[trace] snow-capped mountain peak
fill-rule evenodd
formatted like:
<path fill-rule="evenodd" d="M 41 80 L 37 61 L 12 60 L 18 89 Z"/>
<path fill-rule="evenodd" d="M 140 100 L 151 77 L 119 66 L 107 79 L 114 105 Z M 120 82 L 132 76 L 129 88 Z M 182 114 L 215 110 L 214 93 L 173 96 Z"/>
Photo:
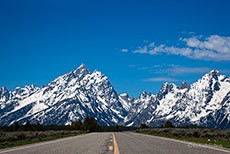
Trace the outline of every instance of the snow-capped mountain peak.
<path fill-rule="evenodd" d="M 9 92 L 5 86 L 4 86 L 0 88 L 0 96 L 2 96 L 6 93 Z"/>
<path fill-rule="evenodd" d="M 167 120 L 169 120 L 176 125 L 198 125 L 207 127 L 222 128 L 230 128 L 230 80 L 226 77 L 216 70 L 213 70 L 203 76 L 195 82 L 189 85 L 186 83 L 182 83 L 178 88 L 175 84 L 167 83 L 163 84 L 155 100 L 148 104 L 148 108 L 136 110 L 135 111 L 136 107 L 134 107 L 135 112 L 138 112 L 134 115 L 138 115 L 135 119 L 131 118 L 126 118 L 126 124 L 128 125 L 139 126 L 143 122 L 149 125 L 154 126 L 159 126 Z M 135 100 L 135 104 L 143 104 L 144 98 L 136 101 Z M 131 113 L 126 117 L 129 117 L 135 113 Z"/>
<path fill-rule="evenodd" d="M 39 87 L 37 87 L 33 84 L 29 85 L 27 85 L 23 88 L 17 87 L 15 89 L 12 93 L 14 96 L 19 98 L 20 99 L 25 99 L 23 98 L 27 97 L 35 92 L 39 90 Z"/>
<path fill-rule="evenodd" d="M 74 75 L 79 78 L 81 78 L 78 80 L 81 80 L 85 75 L 90 74 L 90 72 L 85 65 L 86 64 L 82 64 L 74 71 Z"/>
<path fill-rule="evenodd" d="M 0 106 L 2 101 L 3 102 L 4 102 L 8 100 L 10 96 L 10 94 L 6 87 L 4 86 L 0 88 Z"/>
<path fill-rule="evenodd" d="M 4 110 L 1 110 L 0 119 L 1 117 L 0 125 L 7 125 L 12 124 L 16 121 L 19 121 L 19 123 L 23 123 L 29 119 L 33 123 L 38 122 L 44 124 L 69 124 L 72 120 L 76 120 L 80 119 L 83 120 L 85 116 L 92 116 L 96 118 L 100 124 L 105 125 L 113 125 L 122 120 L 127 113 L 127 110 L 123 108 L 122 104 L 119 99 L 117 92 L 116 92 L 106 76 L 97 70 L 92 73 L 88 70 L 84 64 L 83 64 L 75 70 L 60 76 L 47 85 L 41 88 L 37 88 L 33 85 L 27 86 L 24 88 L 19 88 L 15 89 L 12 93 L 14 97 L 21 95 L 20 99 L 19 99 L 14 103 L 11 101 L 6 101 L 2 104 L 8 104 L 8 110 L 7 105 L 3 105 L 0 107 Z M 31 92 L 28 91 L 28 95 L 24 95 L 27 91 L 25 90 L 31 90 Z M 21 97 L 26 96 L 28 97 Z"/>
<path fill-rule="evenodd" d="M 29 120 L 33 123 L 50 124 L 69 124 L 74 120 L 83 119 L 87 116 L 94 116 L 101 125 L 118 125 L 138 126 L 142 123 L 153 126 L 159 126 L 168 120 L 179 126 L 188 125 L 197 125 L 218 128 L 230 128 L 230 78 L 220 74 L 218 70 L 212 70 L 193 83 L 189 85 L 184 81 L 178 86 L 172 83 L 164 83 L 156 95 L 143 91 L 137 99 L 131 97 L 126 93 L 118 94 L 110 82 L 108 77 L 96 69 L 92 74 L 83 63 L 78 68 L 58 77 L 45 86 L 39 88 L 34 85 L 29 85 L 22 88 L 18 87 L 13 91 L 8 91 L 5 86 L 0 88 L 0 125 L 10 125 L 17 121 L 22 124 Z"/>

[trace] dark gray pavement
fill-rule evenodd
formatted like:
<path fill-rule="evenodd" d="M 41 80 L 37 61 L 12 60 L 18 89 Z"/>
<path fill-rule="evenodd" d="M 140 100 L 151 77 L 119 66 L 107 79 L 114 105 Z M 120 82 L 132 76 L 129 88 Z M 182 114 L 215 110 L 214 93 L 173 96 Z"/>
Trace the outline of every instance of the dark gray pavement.
<path fill-rule="evenodd" d="M 112 139 L 112 133 L 89 133 L 91 134 L 82 135 L 51 141 L 40 143 L 28 145 L 12 148 L 1 150 L 0 149 L 0 154 L 113 154 L 113 151 L 110 151 L 108 147 L 113 145 L 113 142 L 109 141 Z"/>
<path fill-rule="evenodd" d="M 213 147 L 202 145 L 186 142 L 175 140 L 164 138 L 157 137 L 149 135 L 146 135 L 134 133 L 115 133 L 116 138 L 118 145 L 120 154 L 226 154 L 230 154 L 230 150 L 220 149 Z"/>

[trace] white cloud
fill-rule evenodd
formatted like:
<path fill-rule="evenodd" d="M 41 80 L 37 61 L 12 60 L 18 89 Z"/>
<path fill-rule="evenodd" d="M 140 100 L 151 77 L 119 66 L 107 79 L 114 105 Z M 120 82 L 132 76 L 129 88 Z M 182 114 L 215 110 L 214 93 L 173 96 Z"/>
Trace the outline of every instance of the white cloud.
<path fill-rule="evenodd" d="M 178 80 L 174 78 L 158 77 L 154 78 L 152 78 L 144 79 L 145 82 L 177 82 Z"/>
<path fill-rule="evenodd" d="M 147 46 L 142 47 L 144 48 L 140 47 L 138 47 L 139 49 L 133 51 L 133 53 L 139 53 L 143 54 L 144 53 L 148 53 L 147 50 Z"/>
<path fill-rule="evenodd" d="M 184 38 L 180 39 L 184 41 L 187 42 L 187 46 L 192 47 L 197 47 L 200 43 L 200 42 L 197 38 L 193 37 L 194 38 L 188 38 L 190 39 L 185 38 L 183 39 Z"/>
<path fill-rule="evenodd" d="M 122 52 L 128 52 L 128 49 L 121 49 Z"/>
<path fill-rule="evenodd" d="M 154 55 L 162 54 L 175 55 L 179 55 L 187 57 L 193 59 L 209 60 L 216 61 L 230 61 L 230 37 L 226 37 L 217 35 L 212 35 L 208 37 L 204 38 L 203 37 L 202 35 L 198 36 L 194 36 L 189 38 L 180 38 L 179 40 L 185 41 L 186 45 L 185 47 L 181 47 L 167 46 L 164 44 L 162 44 L 158 46 L 155 45 L 155 42 L 149 43 L 150 44 L 143 47 L 138 47 L 138 49 L 133 51 L 133 53 L 147 54 Z"/>
<path fill-rule="evenodd" d="M 165 52 L 165 48 L 164 50 L 165 45 L 161 44 L 160 46 L 151 46 L 155 48 L 151 49 L 147 52 L 150 52 L 148 53 L 152 55 L 157 54 L 164 52 Z"/>
<path fill-rule="evenodd" d="M 190 38 L 186 39 L 188 38 L 183 39 L 187 44 L 188 46 L 197 48 L 202 49 L 216 51 L 218 53 L 230 53 L 230 37 L 224 37 L 216 35 L 211 35 L 211 36 L 204 39 L 204 41 L 202 41 L 194 37 Z"/>
<path fill-rule="evenodd" d="M 153 42 L 149 44 L 148 47 L 155 47 L 155 42 Z"/>

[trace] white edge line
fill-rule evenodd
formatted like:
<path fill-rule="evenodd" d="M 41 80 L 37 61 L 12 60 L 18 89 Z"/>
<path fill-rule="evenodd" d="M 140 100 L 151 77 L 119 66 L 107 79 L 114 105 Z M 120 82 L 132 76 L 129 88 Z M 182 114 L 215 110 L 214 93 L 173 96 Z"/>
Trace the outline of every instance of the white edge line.
<path fill-rule="evenodd" d="M 230 151 L 228 150 L 217 148 L 210 145 L 199 144 L 199 143 L 185 141 L 179 140 L 168 138 L 156 136 L 143 134 L 135 133 L 135 134 L 147 136 L 151 137 L 156 138 L 167 140 L 176 142 L 185 144 L 193 146 L 197 146 L 205 148 L 212 149 L 218 151 L 227 152 L 225 153 L 230 153 Z"/>

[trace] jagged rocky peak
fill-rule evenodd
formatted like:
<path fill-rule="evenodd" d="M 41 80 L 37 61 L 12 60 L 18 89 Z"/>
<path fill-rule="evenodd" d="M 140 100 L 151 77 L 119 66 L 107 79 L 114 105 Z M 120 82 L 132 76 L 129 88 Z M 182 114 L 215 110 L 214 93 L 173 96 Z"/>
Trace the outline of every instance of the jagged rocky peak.
<path fill-rule="evenodd" d="M 123 93 L 119 95 L 122 99 L 127 100 L 128 100 L 129 97 L 127 93 Z"/>
<path fill-rule="evenodd" d="M 148 95 L 146 91 L 143 91 L 139 97 L 139 99 L 145 99 L 147 96 Z"/>
<path fill-rule="evenodd" d="M 123 93 L 119 94 L 119 97 L 128 102 L 132 102 L 131 103 L 135 100 L 133 96 L 130 96 L 126 93 Z"/>
<path fill-rule="evenodd" d="M 221 75 L 219 71 L 215 69 L 213 70 L 212 70 L 208 73 L 203 76 L 202 79 L 209 79 L 213 78 L 217 80 L 219 79 L 217 78 Z"/>
<path fill-rule="evenodd" d="M 85 75 L 90 74 L 89 68 L 88 70 L 86 66 L 85 65 L 85 64 L 82 63 L 78 68 L 74 71 L 73 72 L 76 78 L 77 77 L 78 77 L 80 81 L 83 77 L 84 78 Z"/>
<path fill-rule="evenodd" d="M 6 97 L 8 99 L 10 94 L 9 93 L 9 92 L 5 86 L 4 86 L 0 88 L 0 99 L 4 97 Z"/>
<path fill-rule="evenodd" d="M 110 84 L 109 81 L 108 77 L 106 76 L 96 69 L 97 70 L 93 70 L 95 71 L 91 74 L 91 79 L 94 79 L 96 83 L 100 83 L 105 82 L 106 84 Z"/>
<path fill-rule="evenodd" d="M 29 84 L 31 85 L 26 85 L 25 88 L 31 91 L 36 91 L 34 90 L 40 89 L 38 87 L 33 84 Z"/>
<path fill-rule="evenodd" d="M 78 68 L 78 69 L 82 68 L 85 69 L 86 67 L 84 63 L 82 63 Z"/>
<path fill-rule="evenodd" d="M 14 94 L 12 95 L 16 95 L 25 96 L 31 94 L 37 91 L 38 89 L 39 91 L 39 87 L 38 87 L 33 84 L 29 85 L 26 85 L 24 88 L 16 87 L 12 93 Z"/>
<path fill-rule="evenodd" d="M 4 86 L 2 87 L 0 87 L 0 95 L 4 93 L 8 92 L 7 88 Z"/>
<path fill-rule="evenodd" d="M 213 74 L 219 76 L 220 74 L 220 72 L 218 70 L 214 69 L 215 70 L 211 70 L 208 74 Z"/>
<path fill-rule="evenodd" d="M 179 85 L 179 89 L 183 89 L 188 88 L 188 86 L 187 82 L 183 82 Z"/>
<path fill-rule="evenodd" d="M 166 83 L 163 84 L 159 92 L 160 93 L 165 93 L 166 92 L 167 93 L 172 91 L 173 89 L 173 88 L 177 87 L 175 84 L 166 82 Z"/>
<path fill-rule="evenodd" d="M 84 64 L 81 64 L 76 70 L 72 71 L 69 72 L 60 76 L 50 83 L 49 82 L 48 86 L 52 86 L 58 84 L 63 84 L 72 80 L 72 79 L 76 79 L 76 81 L 79 81 L 83 79 L 86 75 L 90 74 L 90 72 L 86 67 Z"/>
<path fill-rule="evenodd" d="M 98 70 L 96 68 L 92 74 L 102 75 L 102 73 Z"/>
<path fill-rule="evenodd" d="M 13 90 L 13 94 L 16 95 L 14 94 L 19 94 L 19 95 L 24 91 L 23 88 L 17 87 Z"/>
<path fill-rule="evenodd" d="M 225 76 L 220 74 L 221 73 L 217 70 L 213 70 L 209 72 L 204 75 L 198 80 L 190 85 L 189 84 L 189 88 L 192 88 L 197 87 L 194 89 L 200 89 L 210 87 L 210 85 L 212 85 L 214 83 L 219 82 L 219 80 L 221 80 L 225 78 Z"/>
<path fill-rule="evenodd" d="M 130 96 L 128 99 L 129 102 L 132 102 L 136 99 L 132 96 Z"/>
<path fill-rule="evenodd" d="M 86 65 L 82 63 L 74 72 L 77 73 L 84 73 L 82 72 L 90 73 L 90 72 L 86 66 L 84 66 Z"/>
<path fill-rule="evenodd" d="M 165 95 L 171 92 L 171 90 L 172 92 L 174 88 L 178 88 L 177 87 L 175 84 L 166 82 L 167 83 L 164 83 L 161 87 L 160 91 L 158 92 L 157 97 L 161 100 L 163 97 Z"/>

